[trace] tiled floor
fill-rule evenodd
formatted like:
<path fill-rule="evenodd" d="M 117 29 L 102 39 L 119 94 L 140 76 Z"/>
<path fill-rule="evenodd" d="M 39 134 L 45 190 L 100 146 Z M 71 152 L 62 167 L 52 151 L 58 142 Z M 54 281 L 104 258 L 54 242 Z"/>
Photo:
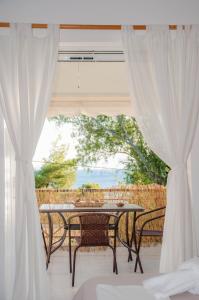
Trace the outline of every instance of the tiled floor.
<path fill-rule="evenodd" d="M 95 276 L 112 275 L 112 255 L 111 250 L 107 249 L 106 251 L 92 252 L 79 252 L 77 256 L 76 267 L 76 271 L 75 286 L 73 289 L 71 286 L 71 276 L 69 272 L 68 252 L 63 250 L 58 251 L 52 256 L 48 271 L 51 289 L 51 300 L 72 300 L 73 296 L 82 283 L 88 279 Z M 143 248 L 141 252 L 141 257 L 144 270 L 145 273 L 156 273 L 158 272 L 160 253 L 160 246 L 155 246 L 157 247 Z M 124 247 L 119 247 L 117 252 L 117 256 L 118 268 L 119 274 L 133 273 L 134 261 L 129 263 L 127 261 L 127 251 Z"/>

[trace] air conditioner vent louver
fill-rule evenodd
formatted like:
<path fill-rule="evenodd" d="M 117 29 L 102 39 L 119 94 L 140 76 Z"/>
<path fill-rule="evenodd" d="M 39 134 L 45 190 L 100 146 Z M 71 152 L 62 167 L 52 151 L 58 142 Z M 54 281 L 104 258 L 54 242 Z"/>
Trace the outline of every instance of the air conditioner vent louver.
<path fill-rule="evenodd" d="M 95 58 L 91 57 L 85 57 L 82 59 L 87 60 L 93 60 Z"/>
<path fill-rule="evenodd" d="M 72 61 L 84 61 L 82 60 L 86 61 L 84 60 L 89 61 L 91 61 L 95 59 L 92 57 L 85 57 L 75 56 L 77 57 L 71 56 L 70 59 Z"/>
<path fill-rule="evenodd" d="M 63 51 L 59 51 L 59 61 L 62 62 L 123 62 L 124 60 L 124 55 L 123 51 L 92 51 L 92 54 L 91 51 L 65 51 L 61 50 Z"/>
<path fill-rule="evenodd" d="M 82 60 L 82 57 L 70 57 L 70 60 Z"/>

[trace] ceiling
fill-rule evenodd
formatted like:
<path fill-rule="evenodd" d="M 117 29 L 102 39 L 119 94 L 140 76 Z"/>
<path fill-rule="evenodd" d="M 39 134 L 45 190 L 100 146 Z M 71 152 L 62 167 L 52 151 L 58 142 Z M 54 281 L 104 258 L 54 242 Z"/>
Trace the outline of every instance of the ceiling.
<path fill-rule="evenodd" d="M 81 95 L 105 95 L 109 94 L 116 95 L 128 95 L 127 76 L 125 66 L 125 64 L 121 62 L 79 62 L 81 63 L 73 62 L 58 62 L 56 72 L 55 82 L 54 89 L 54 93 L 58 95 L 66 94 Z"/>
<path fill-rule="evenodd" d="M 115 0 L 72 0 L 5 0 L 0 0 L 0 21 L 31 22 L 43 23 L 44 22 L 51 23 L 96 24 L 177 24 L 195 24 L 199 23 L 199 0 Z"/>
<path fill-rule="evenodd" d="M 102 114 L 115 115 L 120 113 L 131 114 L 131 108 L 128 87 L 128 81 L 126 67 L 124 62 L 58 62 L 57 65 L 53 90 L 53 95 L 49 111 L 49 115 L 55 115 L 60 113 L 68 115 L 75 115 L 81 113 L 92 115 Z"/>
<path fill-rule="evenodd" d="M 0 22 L 46 23 L 87 24 L 195 24 L 199 24 L 199 0 L 103 0 L 99 1 L 95 0 L 30 0 L 0 0 Z M 128 84 L 124 63 L 103 63 L 83 63 L 79 64 L 79 73 L 77 63 L 58 63 L 56 73 L 52 99 L 49 114 L 65 113 L 69 114 L 76 114 L 81 112 L 90 114 L 103 113 L 115 114 L 119 112 L 131 113 L 132 109 L 129 101 Z M 120 31 L 100 30 L 62 30 L 60 34 L 60 48 L 75 50 L 122 50 L 121 35 Z"/>

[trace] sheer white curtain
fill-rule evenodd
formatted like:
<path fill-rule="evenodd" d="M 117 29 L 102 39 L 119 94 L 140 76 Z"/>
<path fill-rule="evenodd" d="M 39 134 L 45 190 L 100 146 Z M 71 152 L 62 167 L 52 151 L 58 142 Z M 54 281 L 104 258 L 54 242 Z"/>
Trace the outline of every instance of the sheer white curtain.
<path fill-rule="evenodd" d="M 5 166 L 6 170 L 0 179 L 5 187 L 1 200 L 1 213 L 4 218 L 1 224 L 3 231 L 0 237 L 3 244 L 1 263 L 3 266 L 0 276 L 1 282 L 4 280 L 1 292 L 2 299 L 7 300 L 41 300 L 48 299 L 47 294 L 48 289 L 47 284 L 47 277 L 45 269 L 45 262 L 39 217 L 34 187 L 34 174 L 32 164 L 32 159 L 45 118 L 50 100 L 52 82 L 57 58 L 59 35 L 59 31 L 57 25 L 49 25 L 48 28 L 42 31 L 34 31 L 29 24 L 11 24 L 11 28 L 4 33 L 0 33 L 0 105 L 5 123 L 3 129 L 1 124 L 0 129 L 5 131 L 7 125 L 7 138 L 1 136 L 1 147 L 0 151 L 4 151 L 2 162 Z M 12 162 L 14 154 L 14 163 Z"/>
<path fill-rule="evenodd" d="M 198 82 L 199 74 L 199 27 L 195 26 L 186 26 L 184 31 L 180 25 L 176 31 L 170 31 L 167 26 L 149 26 L 144 34 L 139 34 L 131 29 L 129 26 L 124 26 L 122 35 L 129 73 L 129 82 L 133 109 L 140 127 L 148 144 L 155 153 L 172 168 L 168 176 L 167 189 L 167 205 L 160 265 L 160 271 L 165 272 L 174 270 L 180 263 L 194 255 L 193 242 L 193 232 L 191 204 L 187 170 L 187 162 L 193 142 L 199 110 L 199 86 Z"/>

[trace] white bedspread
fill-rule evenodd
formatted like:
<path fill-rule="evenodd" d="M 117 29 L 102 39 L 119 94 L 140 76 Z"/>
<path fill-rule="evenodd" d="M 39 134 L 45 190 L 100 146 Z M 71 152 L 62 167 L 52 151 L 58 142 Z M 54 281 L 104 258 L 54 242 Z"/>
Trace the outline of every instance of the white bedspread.
<path fill-rule="evenodd" d="M 199 299 L 199 258 L 196 257 L 181 264 L 177 271 L 165 274 L 148 279 L 143 282 L 143 286 L 150 292 L 156 296 L 156 299 L 162 299 L 166 297 L 179 294 L 188 291 L 194 294 L 198 294 Z"/>
<path fill-rule="evenodd" d="M 98 284 L 96 288 L 97 300 L 127 300 L 131 299 L 142 300 L 156 300 L 155 296 L 149 293 L 147 290 L 142 287 L 144 286 L 136 285 L 117 286 L 111 285 L 106 285 Z M 166 296 L 165 300 L 169 300 L 171 298 L 167 297 Z"/>
<path fill-rule="evenodd" d="M 86 281 L 78 290 L 76 294 L 73 299 L 74 300 L 97 300 L 96 290 L 96 286 L 100 284 L 107 285 L 117 286 L 142 285 L 143 280 L 154 277 L 154 275 L 158 275 L 156 274 L 145 274 L 133 273 L 131 274 L 123 274 L 98 277 L 95 277 Z M 187 292 L 184 292 L 186 293 L 176 295 L 174 296 L 170 296 L 171 300 L 199 300 L 199 295 L 193 295 Z M 133 295 L 127 300 L 137 300 Z"/>

